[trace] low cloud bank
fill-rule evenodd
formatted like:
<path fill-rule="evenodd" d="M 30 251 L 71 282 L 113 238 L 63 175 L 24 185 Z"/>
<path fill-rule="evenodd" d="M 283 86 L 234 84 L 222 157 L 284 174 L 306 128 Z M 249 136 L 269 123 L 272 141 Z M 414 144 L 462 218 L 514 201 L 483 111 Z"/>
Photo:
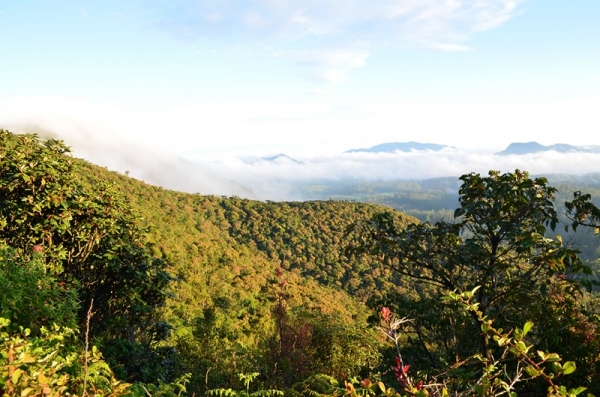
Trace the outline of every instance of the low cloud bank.
<path fill-rule="evenodd" d="M 215 173 L 229 180 L 235 180 L 248 187 L 259 199 L 304 199 L 292 189 L 300 183 L 315 183 L 348 181 L 413 180 L 443 177 L 455 177 L 472 172 L 486 174 L 490 169 L 509 172 L 519 169 L 538 175 L 561 173 L 579 175 L 594 172 L 600 172 L 600 154 L 590 153 L 571 153 L 567 154 L 552 152 L 524 155 L 499 156 L 492 153 L 475 153 L 460 149 L 446 149 L 438 152 L 431 151 L 386 153 L 347 153 L 318 157 L 294 158 L 298 162 L 283 158 L 273 161 L 260 160 L 252 161 L 234 159 L 212 163 L 211 167 Z M 196 159 L 194 163 L 203 164 L 200 160 Z"/>
<path fill-rule="evenodd" d="M 476 152 L 457 148 L 449 148 L 439 151 L 423 151 L 388 153 L 342 153 L 329 155 L 296 157 L 246 158 L 235 157 L 223 158 L 217 161 L 206 161 L 200 156 L 189 155 L 185 157 L 169 153 L 164 150 L 127 140 L 103 129 L 101 134 L 68 120 L 39 120 L 21 124 L 2 126 L 18 133 L 31 132 L 46 138 L 63 139 L 73 150 L 73 155 L 121 173 L 128 171 L 130 176 L 165 188 L 193 193 L 233 196 L 263 200 L 300 200 L 305 199 L 297 188 L 301 185 L 331 183 L 346 181 L 409 180 L 443 177 L 458 177 L 463 174 L 473 172 L 485 174 L 491 169 L 508 172 L 520 169 L 538 175 L 561 173 L 579 175 L 600 171 L 600 153 L 571 153 L 565 154 L 552 151 L 534 154 L 500 156 L 493 153 Z"/>

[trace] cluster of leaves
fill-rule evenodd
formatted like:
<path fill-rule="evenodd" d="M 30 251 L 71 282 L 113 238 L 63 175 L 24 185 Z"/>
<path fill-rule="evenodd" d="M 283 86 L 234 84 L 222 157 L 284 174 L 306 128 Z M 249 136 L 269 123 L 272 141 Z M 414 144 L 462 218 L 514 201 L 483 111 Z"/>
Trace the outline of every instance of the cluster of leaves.
<path fill-rule="evenodd" d="M 483 315 L 479 308 L 479 303 L 472 302 L 479 286 L 472 291 L 464 292 L 460 294 L 450 292 L 446 297 L 446 301 L 457 302 L 462 309 L 474 314 L 480 322 L 482 332 L 495 341 L 500 349 L 499 355 L 488 358 L 477 355 L 472 357 L 484 365 L 480 378 L 474 380 L 467 393 L 473 391 L 482 396 L 495 396 L 505 393 L 512 396 L 516 396 L 517 384 L 539 378 L 548 386 L 547 392 L 549 396 L 575 396 L 585 391 L 587 387 L 578 387 L 569 389 L 556 383 L 556 379 L 562 376 L 572 374 L 577 369 L 574 361 L 567 361 L 561 364 L 561 358 L 559 354 L 534 349 L 534 345 L 528 342 L 526 338 L 534 325 L 531 321 L 526 322 L 522 328 L 517 327 L 507 332 L 494 326 L 493 320 Z"/>
<path fill-rule="evenodd" d="M 167 272 L 167 261 L 155 257 L 147 246 L 145 238 L 146 231 L 139 226 L 137 217 L 123 197 L 112 184 L 99 182 L 92 188 L 83 188 L 78 176 L 78 162 L 69 156 L 69 150 L 62 142 L 55 140 L 40 141 L 36 135 L 15 135 L 0 129 L 0 245 L 11 247 L 10 251 L 2 251 L 4 256 L 22 258 L 26 264 L 29 257 L 36 256 L 27 277 L 20 277 L 24 271 L 18 268 L 14 274 L 3 272 L 5 282 L 16 281 L 15 287 L 8 287 L 1 308 L 18 324 L 37 330 L 42 325 L 49 325 L 53 322 L 87 329 L 90 337 L 106 348 L 108 360 L 124 369 L 122 376 L 132 380 L 153 381 L 171 376 L 161 363 L 150 363 L 146 366 L 157 365 L 158 371 L 149 371 L 145 368 L 136 368 L 130 353 L 136 350 L 154 351 L 158 342 L 167 338 L 169 329 L 157 316 L 170 294 L 168 287 L 174 278 Z M 93 299 L 94 305 L 91 319 L 86 316 Z M 33 293 L 34 285 L 42 293 Z M 24 288 L 23 294 L 19 294 L 18 288 Z"/>
<path fill-rule="evenodd" d="M 2 354 L 0 358 L 0 391 L 4 395 L 50 395 L 55 396 L 64 395 L 71 385 L 69 374 L 63 369 L 73 366 L 77 356 L 72 352 L 65 352 L 65 339 L 72 338 L 74 333 L 72 329 L 62 329 L 57 326 L 49 331 L 45 326 L 39 329 L 40 336 L 29 338 L 31 330 L 21 328 L 19 333 L 5 331 L 10 326 L 10 320 L 0 317 L 0 334 Z"/>
<path fill-rule="evenodd" d="M 22 396 L 80 394 L 85 391 L 97 395 L 114 395 L 121 394 L 128 388 L 127 384 L 116 380 L 112 371 L 95 346 L 88 352 L 81 349 L 76 330 L 77 301 L 75 292 L 64 288 L 55 276 L 45 273 L 41 255 L 35 255 L 31 261 L 24 261 L 15 255 L 15 250 L 5 246 L 0 251 L 0 290 L 4 291 L 0 298 L 0 389 L 8 395 L 18 395 Z"/>

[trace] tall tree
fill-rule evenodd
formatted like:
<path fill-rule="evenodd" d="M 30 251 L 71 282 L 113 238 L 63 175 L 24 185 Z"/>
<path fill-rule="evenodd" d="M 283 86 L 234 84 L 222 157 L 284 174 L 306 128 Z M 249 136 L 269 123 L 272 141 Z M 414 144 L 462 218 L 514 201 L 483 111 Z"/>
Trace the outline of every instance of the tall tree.
<path fill-rule="evenodd" d="M 352 240 L 349 251 L 353 254 L 369 254 L 404 276 L 429 286 L 421 296 L 432 294 L 436 303 L 441 296 L 450 292 L 466 293 L 479 286 L 473 299 L 478 311 L 495 320 L 498 327 L 513 328 L 549 310 L 541 311 L 539 306 L 547 299 L 549 290 L 571 292 L 580 290 L 582 278 L 573 275 L 590 273 L 590 269 L 583 265 L 575 250 L 563 244 L 560 236 L 549 237 L 559 223 L 558 214 L 554 207 L 556 189 L 548 185 L 546 178 L 530 178 L 528 173 L 517 170 L 513 173 L 490 172 L 487 178 L 474 173 L 461 176 L 462 185 L 459 191 L 459 207 L 455 212 L 455 222 L 446 222 L 413 224 L 401 229 L 395 225 L 389 213 L 378 214 L 370 222 L 355 225 L 349 230 Z M 448 336 L 434 347 L 423 342 L 425 349 L 438 349 L 428 354 L 443 354 L 439 361 L 459 363 L 476 353 L 491 360 L 495 347 L 486 334 L 480 331 L 481 321 L 473 310 L 470 318 L 462 318 L 457 314 L 443 314 L 448 311 L 437 308 L 438 320 Z M 427 321 L 428 309 L 412 314 L 418 316 L 414 321 L 433 326 L 433 321 Z"/>

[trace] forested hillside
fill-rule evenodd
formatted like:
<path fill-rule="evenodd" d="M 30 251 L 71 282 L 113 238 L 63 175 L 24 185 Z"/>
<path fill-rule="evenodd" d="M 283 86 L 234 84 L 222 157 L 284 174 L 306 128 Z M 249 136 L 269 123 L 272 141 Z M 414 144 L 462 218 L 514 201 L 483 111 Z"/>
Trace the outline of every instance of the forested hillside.
<path fill-rule="evenodd" d="M 420 221 L 434 223 L 441 220 L 452 220 L 458 203 L 458 191 L 461 184 L 458 177 L 446 177 L 420 180 L 374 181 L 326 181 L 316 184 L 298 184 L 294 187 L 304 197 L 309 197 L 315 200 L 342 200 L 378 204 L 387 206 L 419 219 Z M 557 188 L 555 203 L 561 222 L 566 222 L 564 203 L 572 199 L 574 192 L 583 191 L 592 195 L 594 205 L 600 205 L 600 172 L 581 175 L 556 174 L 544 175 L 552 186 Z M 581 255 L 596 271 L 600 271 L 600 249 L 597 238 L 588 230 L 581 230 L 576 235 L 571 229 L 567 232 L 561 230 L 565 240 L 570 242 L 581 251 Z"/>
<path fill-rule="evenodd" d="M 194 195 L 162 189 L 86 164 L 86 176 L 91 181 L 102 179 L 114 180 L 130 198 L 132 205 L 152 228 L 151 238 L 172 263 L 191 263 L 202 259 L 201 239 L 212 238 L 213 243 L 236 245 L 234 251 L 239 253 L 240 247 L 258 257 L 268 259 L 272 265 L 279 266 L 323 285 L 342 289 L 363 301 L 388 289 L 394 287 L 386 282 L 392 281 L 389 269 L 379 266 L 375 270 L 367 259 L 351 260 L 343 255 L 346 228 L 354 222 L 369 219 L 375 214 L 385 210 L 383 207 L 356 202 L 334 201 L 282 202 L 265 202 L 229 197 Z M 402 225 L 418 221 L 414 218 L 396 212 L 397 221 Z M 226 255 L 232 253 L 224 248 L 218 253 L 226 256 L 219 261 L 228 261 Z M 219 237 L 210 235 L 219 232 Z"/>
<path fill-rule="evenodd" d="M 562 226 L 555 208 L 556 190 L 543 178 L 530 178 L 528 173 L 465 175 L 458 184 L 456 218 L 431 225 L 383 206 L 347 201 L 264 202 L 236 198 L 179 193 L 144 183 L 72 157 L 63 142 L 0 131 L 0 229 L 1 261 L 0 286 L 6 292 L 0 301 L 3 379 L 0 389 L 10 395 L 110 394 L 163 395 L 235 394 L 234 390 L 263 390 L 258 394 L 319 395 L 500 395 L 504 390 L 528 395 L 582 393 L 578 386 L 597 393 L 600 370 L 600 323 L 591 270 L 572 248 L 555 235 Z M 569 197 L 568 230 L 597 226 L 600 215 L 588 196 Z M 50 353 L 57 365 L 46 365 Z"/>

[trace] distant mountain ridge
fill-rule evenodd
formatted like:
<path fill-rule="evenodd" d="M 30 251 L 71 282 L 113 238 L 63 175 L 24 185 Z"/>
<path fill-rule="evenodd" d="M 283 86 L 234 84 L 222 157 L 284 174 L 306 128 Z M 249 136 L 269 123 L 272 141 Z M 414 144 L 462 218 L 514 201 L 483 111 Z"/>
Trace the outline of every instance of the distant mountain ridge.
<path fill-rule="evenodd" d="M 578 152 L 585 153 L 600 153 L 600 146 L 577 146 L 566 144 L 555 144 L 546 146 L 534 141 L 521 143 L 519 142 L 510 144 L 505 150 L 495 153 L 498 155 L 508 155 L 515 154 L 519 155 L 536 153 L 550 151 L 556 151 L 560 153 L 574 153 Z"/>
<path fill-rule="evenodd" d="M 273 156 L 262 157 L 261 160 L 269 162 L 274 162 L 278 163 L 285 162 L 292 162 L 300 164 L 303 163 L 285 154 L 281 153 Z"/>
<path fill-rule="evenodd" d="M 400 142 L 384 143 L 368 148 L 349 149 L 343 153 L 357 153 L 361 152 L 378 153 L 384 152 L 387 153 L 392 153 L 397 151 L 408 152 L 415 150 L 418 151 L 430 150 L 433 151 L 438 151 L 450 147 L 446 145 L 427 143 L 423 143 L 411 141 L 409 142 Z"/>

